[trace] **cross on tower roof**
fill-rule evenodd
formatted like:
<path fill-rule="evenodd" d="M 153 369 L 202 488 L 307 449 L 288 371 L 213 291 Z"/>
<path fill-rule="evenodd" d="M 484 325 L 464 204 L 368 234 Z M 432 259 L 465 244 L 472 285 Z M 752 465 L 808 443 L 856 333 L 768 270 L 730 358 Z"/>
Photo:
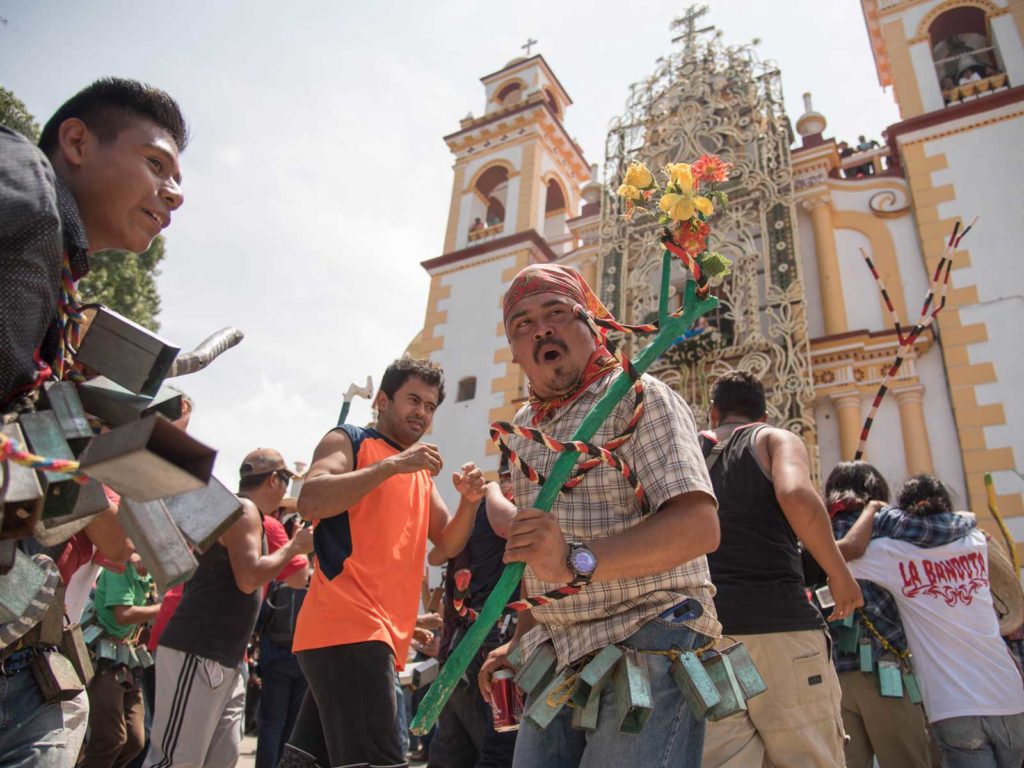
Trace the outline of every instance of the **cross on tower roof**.
<path fill-rule="evenodd" d="M 697 35 L 714 29 L 713 25 L 698 29 L 696 28 L 697 20 L 708 13 L 709 9 L 707 5 L 691 5 L 682 16 L 675 18 L 672 23 L 670 28 L 674 31 L 682 27 L 686 28 L 682 34 L 672 39 L 672 42 L 677 42 L 685 40 L 687 49 L 691 48 Z"/>
<path fill-rule="evenodd" d="M 531 48 L 539 42 L 534 39 L 528 37 L 528 42 L 520 48 L 526 51 L 526 56 L 530 58 L 531 52 Z"/>

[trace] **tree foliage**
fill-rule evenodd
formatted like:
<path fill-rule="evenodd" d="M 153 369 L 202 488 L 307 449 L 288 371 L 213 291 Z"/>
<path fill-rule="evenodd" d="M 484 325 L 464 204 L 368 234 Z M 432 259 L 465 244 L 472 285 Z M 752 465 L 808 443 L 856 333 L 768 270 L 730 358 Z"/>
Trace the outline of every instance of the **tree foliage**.
<path fill-rule="evenodd" d="M 0 124 L 20 132 L 34 142 L 38 142 L 40 127 L 33 115 L 29 112 L 24 103 L 11 92 L 0 86 Z"/>
<path fill-rule="evenodd" d="M 95 253 L 89 257 L 91 270 L 78 284 L 81 301 L 89 303 L 101 303 L 117 312 L 154 331 L 158 331 L 160 326 L 157 316 L 160 311 L 160 299 L 155 278 L 160 274 L 159 265 L 165 255 L 164 237 L 160 234 L 145 252 L 137 255 L 122 251 L 108 250 Z"/>

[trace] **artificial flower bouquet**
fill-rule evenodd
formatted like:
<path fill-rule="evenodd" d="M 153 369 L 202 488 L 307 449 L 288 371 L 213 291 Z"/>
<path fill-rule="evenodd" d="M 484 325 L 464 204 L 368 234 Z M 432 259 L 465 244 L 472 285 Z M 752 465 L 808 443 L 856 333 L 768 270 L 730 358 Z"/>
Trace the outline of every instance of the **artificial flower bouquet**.
<path fill-rule="evenodd" d="M 718 155 L 705 155 L 692 164 L 674 163 L 666 165 L 662 171 L 666 179 L 664 188 L 659 187 L 655 176 L 643 162 L 633 162 L 627 170 L 617 194 L 625 200 L 627 221 L 638 212 L 655 217 L 664 229 L 660 241 L 663 247 L 679 258 L 705 291 L 709 280 L 719 280 L 730 273 L 731 261 L 719 253 L 707 250 L 707 240 L 710 229 L 707 221 L 714 213 L 716 207 L 721 208 L 727 204 L 728 195 L 716 186 L 728 180 L 732 164 L 724 161 Z"/>

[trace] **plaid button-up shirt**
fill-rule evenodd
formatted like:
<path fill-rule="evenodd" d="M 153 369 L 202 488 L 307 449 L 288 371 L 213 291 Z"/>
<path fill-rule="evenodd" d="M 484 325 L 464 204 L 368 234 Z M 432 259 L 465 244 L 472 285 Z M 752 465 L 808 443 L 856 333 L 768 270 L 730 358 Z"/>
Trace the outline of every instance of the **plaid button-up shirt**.
<path fill-rule="evenodd" d="M 874 520 L 872 538 L 886 537 L 901 540 L 925 548 L 940 546 L 961 538 L 974 529 L 977 521 L 966 516 L 949 513 L 921 516 L 908 514 L 892 506 L 879 510 Z M 895 600 L 888 591 L 870 581 L 858 580 L 865 602 L 863 610 L 880 634 L 895 648 L 905 650 L 908 646 Z M 829 627 L 833 637 L 833 656 L 837 672 L 860 670 L 857 653 L 841 654 L 838 650 L 838 626 L 830 623 Z M 851 512 L 837 514 L 832 522 L 834 534 L 837 541 L 844 537 L 859 517 L 859 513 Z M 876 663 L 884 651 L 876 637 L 865 629 L 862 635 L 870 638 L 874 659 Z"/>
<path fill-rule="evenodd" d="M 713 601 L 715 592 L 704 555 L 673 569 L 643 577 L 591 583 L 574 595 L 531 610 L 539 624 L 522 638 L 523 658 L 528 658 L 537 645 L 548 639 L 552 640 L 560 668 L 606 646 L 626 640 L 645 623 L 690 596 L 702 604 L 704 614 L 687 625 L 712 639 L 721 636 Z M 652 511 L 682 493 L 698 491 L 714 496 L 690 409 L 680 396 L 656 378 L 644 374 L 644 413 L 632 438 L 614 452 L 628 464 L 644 486 Z M 644 516 L 633 489 L 617 470 L 604 464 L 588 472 L 580 486 L 558 495 L 552 509 L 567 540 L 588 543 L 613 536 L 640 523 Z M 592 384 L 581 396 L 540 423 L 538 428 L 558 440 L 569 440 L 619 373 L 615 370 Z M 590 442 L 601 445 L 621 433 L 634 413 L 635 395 L 631 390 L 612 412 Z M 526 462 L 548 476 L 559 454 L 534 441 L 512 436 L 512 446 Z M 531 507 L 540 489 L 514 467 L 515 499 L 519 508 Z M 539 581 L 527 566 L 525 580 L 527 594 L 538 595 L 562 585 Z M 531 427 L 532 410 L 527 405 L 515 416 L 515 424 Z"/>

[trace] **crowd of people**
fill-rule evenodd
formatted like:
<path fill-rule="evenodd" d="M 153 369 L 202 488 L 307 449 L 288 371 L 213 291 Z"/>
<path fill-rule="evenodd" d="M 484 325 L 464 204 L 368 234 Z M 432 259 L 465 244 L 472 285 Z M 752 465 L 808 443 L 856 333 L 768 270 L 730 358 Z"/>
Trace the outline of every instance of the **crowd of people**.
<path fill-rule="evenodd" d="M 260 679 L 258 766 L 401 766 L 407 764 L 409 688 L 396 673 L 413 658 L 450 659 L 508 563 L 525 564 L 519 598 L 488 634 L 419 749 L 430 766 L 871 766 L 1020 766 L 1024 760 L 1024 685 L 1011 648 L 1020 648 L 1020 585 L 1015 576 L 995 595 L 992 574 L 1002 555 L 969 512 L 956 512 L 948 489 L 932 475 L 909 477 L 893 499 L 879 469 L 864 462 L 841 462 L 818 490 L 803 440 L 769 423 L 764 383 L 742 370 L 719 376 L 710 389 L 710 428 L 700 431 L 686 402 L 664 382 L 644 373 L 587 442 L 605 448 L 608 460 L 587 462 L 546 512 L 537 508 L 540 483 L 622 370 L 595 318 L 610 317 L 580 273 L 555 263 L 523 268 L 503 292 L 501 313 L 511 352 L 530 384 L 530 396 L 509 426 L 497 483 L 465 456 L 444 456 L 426 438 L 445 400 L 444 372 L 427 360 L 397 359 L 383 374 L 370 425 L 326 429 L 295 499 L 287 495 L 296 475 L 277 450 L 257 447 L 244 458 L 237 478 L 241 513 L 198 557 L 198 569 L 184 585 L 160 596 L 118 519 L 118 496 L 107 488 L 108 506 L 71 540 L 47 547 L 25 537 L 16 546 L 55 564 L 61 585 L 53 602 L 69 624 L 81 623 L 95 669 L 85 692 L 54 699 L 39 684 L 35 670 L 55 649 L 38 632 L 0 649 L 0 766 L 231 766 L 237 763 L 253 669 Z M 179 162 L 187 141 L 184 117 L 168 94 L 132 81 L 105 79 L 74 96 L 46 123 L 39 145 L 0 127 L 0 399 L 7 420 L 31 410 L 61 351 L 57 312 L 64 268 L 74 280 L 89 271 L 88 254 L 106 247 L 142 252 L 182 203 Z M 678 673 L 680 658 L 733 650 L 741 643 L 762 681 L 733 715 L 716 719 L 695 715 Z M 524 708 L 547 716 L 525 717 L 516 730 L 495 729 L 490 703 L 505 669 L 523 668 L 545 658 L 562 689 L 529 689 Z M 643 717 L 626 721 L 622 685 L 595 686 L 585 704 L 597 712 L 584 727 L 572 685 L 586 665 L 611 647 L 631 672 L 625 691 L 644 691 Z M 446 567 L 439 610 L 421 597 L 427 562 Z M 454 460 L 450 480 L 458 507 L 449 511 L 436 484 Z M 187 430 L 192 408 L 187 404 L 175 426 Z"/>

